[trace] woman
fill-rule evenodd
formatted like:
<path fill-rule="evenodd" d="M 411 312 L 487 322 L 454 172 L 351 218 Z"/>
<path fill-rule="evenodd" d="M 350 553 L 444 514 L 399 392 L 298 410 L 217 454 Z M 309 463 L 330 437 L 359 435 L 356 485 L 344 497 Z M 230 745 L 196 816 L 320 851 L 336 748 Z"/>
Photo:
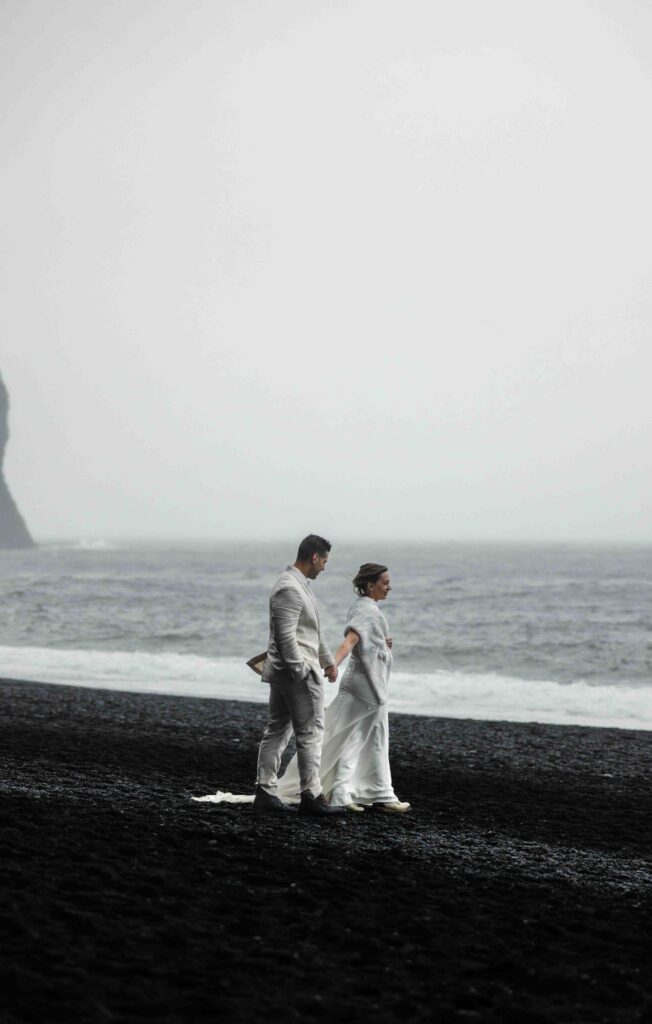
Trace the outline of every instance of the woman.
<path fill-rule="evenodd" d="M 389 738 L 387 701 L 392 659 L 392 642 L 387 621 L 378 607 L 392 589 L 387 567 L 374 563 L 363 564 L 353 582 L 359 596 L 349 611 L 343 641 L 335 655 L 336 667 L 350 654 L 349 664 L 341 680 L 338 695 L 326 711 L 321 763 L 321 780 L 325 796 L 333 806 L 345 806 L 349 811 L 362 812 L 366 806 L 385 813 L 406 812 L 410 805 L 397 799 L 392 786 L 389 762 Z M 299 799 L 299 779 L 295 756 L 277 786 L 280 799 L 295 801 Z"/>

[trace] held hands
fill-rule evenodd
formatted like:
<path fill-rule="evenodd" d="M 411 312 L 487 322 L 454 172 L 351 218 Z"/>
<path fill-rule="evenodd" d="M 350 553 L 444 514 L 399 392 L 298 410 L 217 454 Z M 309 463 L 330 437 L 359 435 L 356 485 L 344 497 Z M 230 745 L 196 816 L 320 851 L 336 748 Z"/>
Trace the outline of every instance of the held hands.
<path fill-rule="evenodd" d="M 386 640 L 387 645 L 391 651 L 393 645 L 393 638 L 391 637 L 387 637 Z"/>
<path fill-rule="evenodd" d="M 335 683 L 337 679 L 338 675 L 338 670 L 335 665 L 331 665 L 324 668 L 324 674 L 331 683 Z"/>

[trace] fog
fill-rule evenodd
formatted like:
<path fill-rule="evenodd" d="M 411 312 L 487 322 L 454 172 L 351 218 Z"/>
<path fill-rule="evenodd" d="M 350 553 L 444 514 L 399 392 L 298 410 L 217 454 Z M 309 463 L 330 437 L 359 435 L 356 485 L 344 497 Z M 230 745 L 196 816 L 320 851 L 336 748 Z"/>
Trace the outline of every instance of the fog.
<path fill-rule="evenodd" d="M 456 4 L 418 0 L 4 0 L 0 8 L 4 257 L 1 273 L 0 368 L 12 401 L 6 476 L 34 537 L 295 538 L 313 530 L 332 538 L 652 541 L 650 414 L 652 280 L 652 11 L 632 0 L 460 0 Z"/>

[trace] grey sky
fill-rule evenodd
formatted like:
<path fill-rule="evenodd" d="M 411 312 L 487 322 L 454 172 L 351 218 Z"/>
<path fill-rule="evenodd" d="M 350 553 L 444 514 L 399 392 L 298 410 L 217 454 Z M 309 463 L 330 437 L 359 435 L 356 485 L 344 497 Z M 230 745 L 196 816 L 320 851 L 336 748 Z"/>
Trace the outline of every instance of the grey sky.
<path fill-rule="evenodd" d="M 0 9 L 3 168 L 0 197 L 6 254 L 1 273 L 0 367 L 13 401 L 6 476 L 33 533 L 38 536 L 295 536 L 312 529 L 337 537 L 580 539 L 652 539 L 650 413 L 652 281 L 652 11 L 633 0 L 460 0 L 455 4 L 418 0 L 4 0 Z"/>

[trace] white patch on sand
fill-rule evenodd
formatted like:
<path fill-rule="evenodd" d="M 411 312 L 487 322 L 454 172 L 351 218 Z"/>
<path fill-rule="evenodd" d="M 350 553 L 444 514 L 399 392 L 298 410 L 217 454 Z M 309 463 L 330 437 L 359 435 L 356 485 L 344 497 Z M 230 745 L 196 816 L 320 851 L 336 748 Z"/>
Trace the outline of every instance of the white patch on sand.
<path fill-rule="evenodd" d="M 192 797 L 191 799 L 197 802 L 232 803 L 252 803 L 254 799 L 253 795 L 234 794 L 227 792 L 218 791 L 214 794 L 198 797 Z"/>

